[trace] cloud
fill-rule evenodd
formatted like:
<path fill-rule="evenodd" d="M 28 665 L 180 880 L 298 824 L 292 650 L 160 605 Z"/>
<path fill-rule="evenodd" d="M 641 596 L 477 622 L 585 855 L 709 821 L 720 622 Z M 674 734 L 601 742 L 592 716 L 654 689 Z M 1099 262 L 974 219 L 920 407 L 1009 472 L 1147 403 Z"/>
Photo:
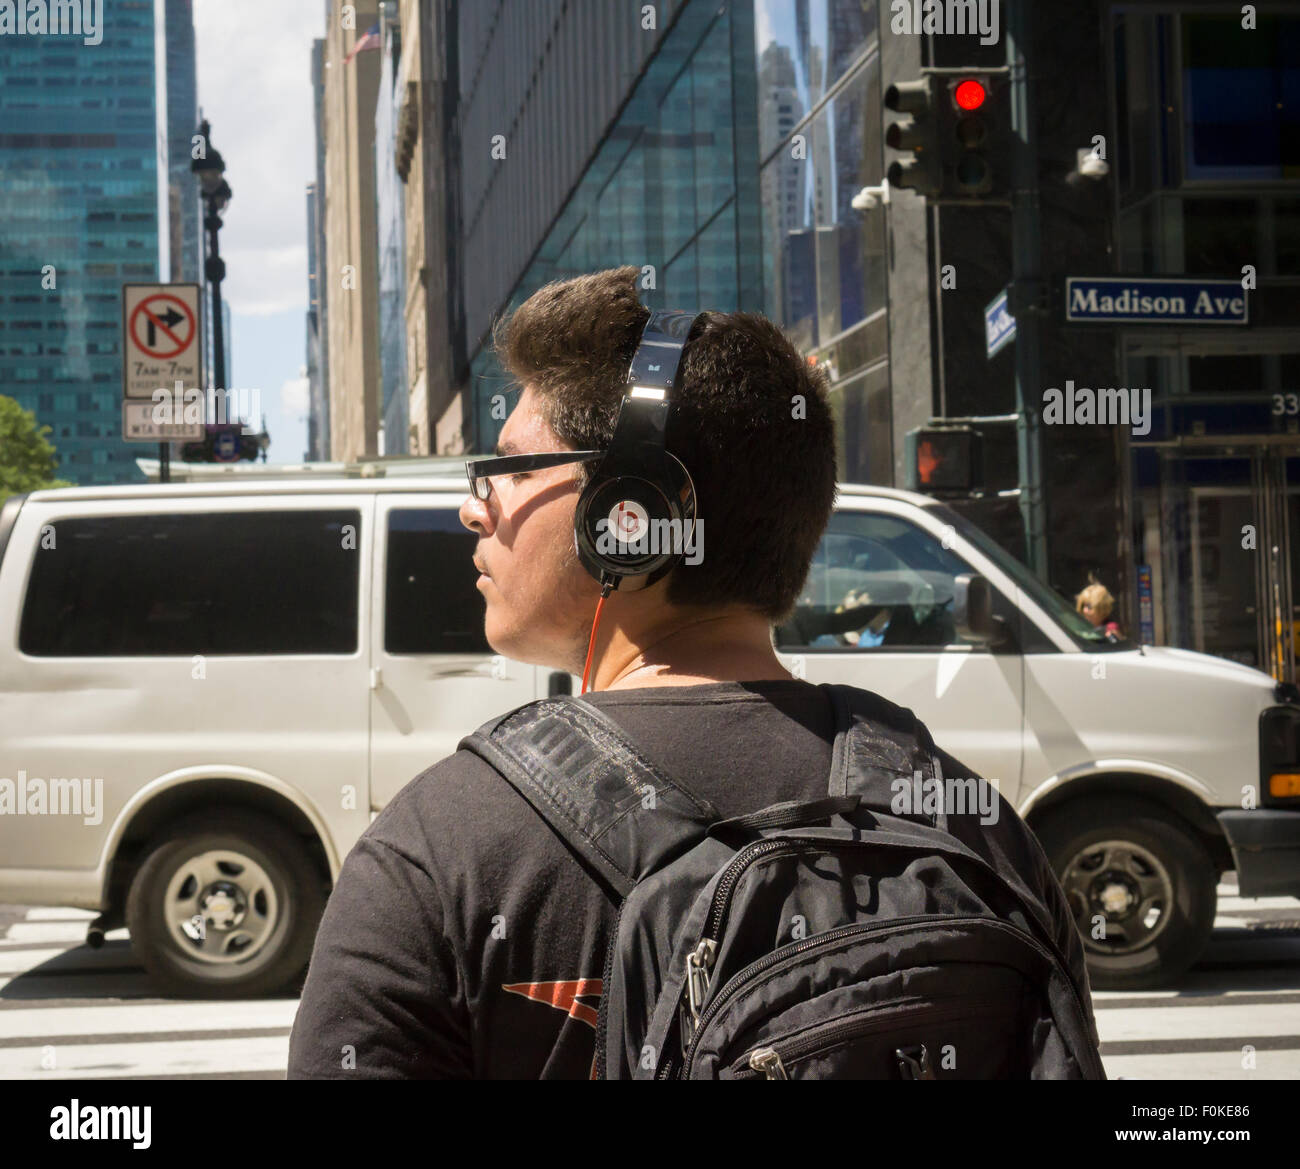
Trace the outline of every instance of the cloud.
<path fill-rule="evenodd" d="M 223 155 L 233 196 L 221 232 L 221 250 L 228 267 L 223 292 L 235 313 L 261 315 L 308 305 L 305 186 L 315 178 L 314 106 L 310 80 L 310 43 L 325 30 L 321 0 L 194 0 L 199 97 L 203 113 L 211 122 L 213 146 Z"/>
<path fill-rule="evenodd" d="M 241 314 L 252 316 L 267 316 L 297 308 L 305 313 L 307 305 L 307 249 L 305 244 L 291 244 L 282 246 L 221 248 L 227 264 L 227 275 L 222 286 L 223 294 Z"/>
<path fill-rule="evenodd" d="M 280 392 L 282 407 L 286 414 L 293 417 L 299 417 L 306 414 L 309 406 L 309 394 L 310 384 L 304 370 L 303 375 L 296 378 L 287 380 L 282 384 Z"/>

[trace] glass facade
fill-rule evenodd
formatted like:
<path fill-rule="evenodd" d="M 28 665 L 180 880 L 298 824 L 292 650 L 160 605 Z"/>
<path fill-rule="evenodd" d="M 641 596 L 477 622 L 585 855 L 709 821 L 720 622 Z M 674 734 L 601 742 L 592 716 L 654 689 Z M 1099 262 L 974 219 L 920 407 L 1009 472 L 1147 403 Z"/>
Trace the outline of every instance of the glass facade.
<path fill-rule="evenodd" d="M 167 120 L 171 209 L 170 233 L 171 281 L 197 283 L 202 280 L 202 243 L 200 235 L 200 198 L 197 178 L 190 169 L 192 142 L 198 123 L 196 60 L 192 0 L 166 0 Z"/>
<path fill-rule="evenodd" d="M 408 452 L 408 397 L 405 343 L 405 283 L 404 186 L 397 171 L 395 153 L 398 118 L 406 90 L 400 76 L 401 39 L 399 27 L 389 24 L 386 29 L 375 117 L 375 152 L 380 334 L 382 455 L 404 454 Z M 392 19 L 397 5 L 385 5 Z"/>
<path fill-rule="evenodd" d="M 167 232 L 159 232 L 160 208 L 167 208 L 167 134 L 157 88 L 155 10 L 153 0 L 117 0 L 104 11 L 102 44 L 86 45 L 76 36 L 16 35 L 0 38 L 0 390 L 51 427 L 62 477 L 85 485 L 142 480 L 134 459 L 154 449 L 121 441 L 121 284 L 167 279 Z"/>
<path fill-rule="evenodd" d="M 648 307 L 709 309 L 722 312 L 763 310 L 761 240 L 757 210 L 758 131 L 753 96 L 753 0 L 689 0 L 637 83 L 624 109 L 544 240 L 510 301 L 512 309 L 549 281 L 629 264 L 643 269 L 641 298 Z M 512 388 L 492 353 L 484 347 L 472 362 L 473 450 L 486 451 L 494 445 L 506 413 L 496 396 Z"/>
<path fill-rule="evenodd" d="M 1118 271 L 1131 274 L 1216 277 L 1244 284 L 1251 323 L 1243 327 L 1131 327 L 1119 334 L 1124 383 L 1149 390 L 1153 406 L 1151 432 L 1130 442 L 1131 509 L 1134 562 L 1150 603 L 1151 621 L 1142 638 L 1224 656 L 1287 678 L 1294 678 L 1300 560 L 1300 337 L 1294 323 L 1300 283 L 1300 17 L 1259 14 L 1257 29 L 1243 29 L 1241 16 L 1128 10 L 1110 18 L 1115 83 Z"/>
<path fill-rule="evenodd" d="M 799 348 L 827 366 L 837 418 L 841 476 L 852 481 L 890 483 L 893 476 L 886 306 L 885 214 L 883 207 L 858 212 L 851 201 L 864 186 L 878 186 L 883 176 L 877 14 L 875 0 L 755 0 L 755 21 L 766 303 L 765 313 L 781 325 Z"/>

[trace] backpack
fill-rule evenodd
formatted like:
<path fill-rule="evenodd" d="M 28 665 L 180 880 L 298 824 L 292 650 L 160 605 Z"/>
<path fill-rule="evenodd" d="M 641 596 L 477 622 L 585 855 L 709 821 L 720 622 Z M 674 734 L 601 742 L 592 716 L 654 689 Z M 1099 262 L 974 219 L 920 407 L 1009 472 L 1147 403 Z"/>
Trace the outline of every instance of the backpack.
<path fill-rule="evenodd" d="M 944 780 L 932 740 L 910 712 L 854 687 L 825 686 L 836 711 L 837 728 L 827 797 L 810 803 L 779 804 L 729 820 L 656 769 L 606 716 L 584 699 L 568 697 L 537 701 L 488 723 L 461 742 L 512 784 L 621 903 L 602 977 L 594 1075 L 611 1079 L 794 1079 L 1105 1078 L 1089 1014 L 1049 927 L 1051 915 L 1017 874 L 1004 874 L 916 806 L 897 814 L 899 784 Z"/>

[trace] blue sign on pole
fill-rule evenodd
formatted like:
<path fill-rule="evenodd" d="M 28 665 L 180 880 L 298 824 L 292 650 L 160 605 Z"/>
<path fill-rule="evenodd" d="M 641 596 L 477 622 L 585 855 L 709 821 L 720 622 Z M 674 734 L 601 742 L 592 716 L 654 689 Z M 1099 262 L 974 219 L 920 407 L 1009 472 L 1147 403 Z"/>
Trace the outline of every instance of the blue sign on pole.
<path fill-rule="evenodd" d="M 1141 645 L 1154 645 L 1154 626 L 1152 576 L 1150 566 L 1138 565 L 1136 569 L 1139 624 L 1140 629 L 1139 638 Z"/>
<path fill-rule="evenodd" d="M 239 438 L 237 432 L 230 430 L 218 432 L 214 437 L 213 444 L 214 457 L 219 461 L 236 461 L 239 457 Z"/>
<path fill-rule="evenodd" d="M 1015 338 L 1016 332 L 1016 322 L 1009 312 L 1008 301 L 1008 293 L 1006 288 L 984 308 L 984 319 L 986 336 L 987 356 L 990 358 Z"/>
<path fill-rule="evenodd" d="M 1248 323 L 1248 298 L 1240 280 L 1224 279 L 1109 277 L 1068 277 L 1066 281 L 1066 320 L 1070 322 L 1166 324 L 1171 325 L 1244 325 Z"/>

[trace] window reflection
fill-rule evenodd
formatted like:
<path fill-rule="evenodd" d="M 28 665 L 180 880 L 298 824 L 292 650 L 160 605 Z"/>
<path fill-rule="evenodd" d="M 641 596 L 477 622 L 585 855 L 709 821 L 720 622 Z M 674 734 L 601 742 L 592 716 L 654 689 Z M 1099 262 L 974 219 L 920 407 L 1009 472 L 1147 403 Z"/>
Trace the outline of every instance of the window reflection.
<path fill-rule="evenodd" d="M 796 121 L 814 107 L 862 55 L 869 40 L 875 37 L 877 24 L 877 0 L 754 0 L 755 46 L 762 72 L 763 62 L 776 56 L 787 62 L 788 111 L 772 110 L 772 122 L 760 121 L 764 157 L 785 137 L 778 125 L 782 116 L 793 116 Z"/>
<path fill-rule="evenodd" d="M 767 310 L 802 348 L 815 348 L 855 325 L 886 303 L 882 207 L 864 213 L 853 209 L 850 202 L 862 187 L 881 182 L 881 150 L 874 120 L 869 134 L 866 115 L 872 94 L 878 91 L 878 58 L 872 57 L 855 78 L 764 166 L 761 178 L 766 253 L 772 258 L 767 286 Z M 778 109 L 787 98 L 789 63 L 776 53 L 760 64 L 760 90 L 762 105 Z"/>
<path fill-rule="evenodd" d="M 545 240 L 509 302 L 512 309 L 548 282 L 625 264 L 653 270 L 654 283 L 641 289 L 643 302 L 652 307 L 701 307 L 725 312 L 762 307 L 756 272 L 761 246 L 756 212 L 737 215 L 737 175 L 754 176 L 758 167 L 757 113 L 751 98 L 738 106 L 735 94 L 753 94 L 752 0 L 689 0 Z M 491 399 L 507 382 L 494 355 L 486 347 L 472 360 L 474 449 L 490 450 L 504 421 L 504 413 Z M 738 80 L 738 70 L 749 70 L 750 81 Z"/>

